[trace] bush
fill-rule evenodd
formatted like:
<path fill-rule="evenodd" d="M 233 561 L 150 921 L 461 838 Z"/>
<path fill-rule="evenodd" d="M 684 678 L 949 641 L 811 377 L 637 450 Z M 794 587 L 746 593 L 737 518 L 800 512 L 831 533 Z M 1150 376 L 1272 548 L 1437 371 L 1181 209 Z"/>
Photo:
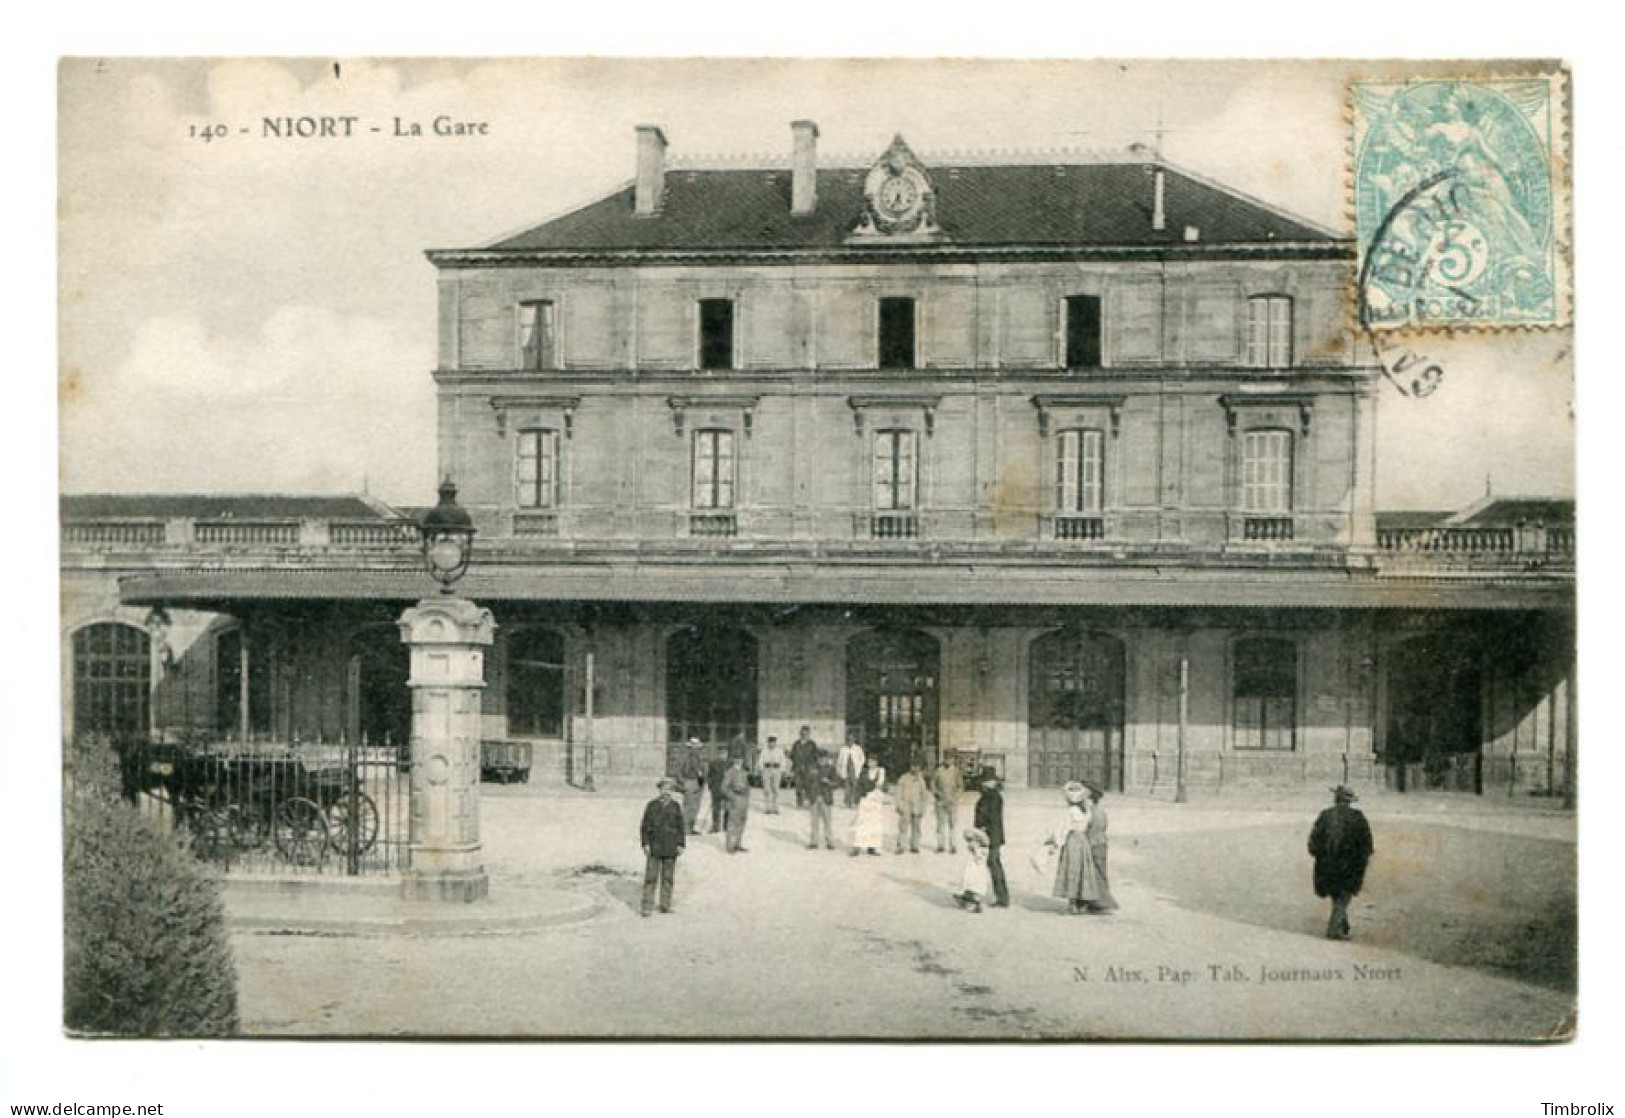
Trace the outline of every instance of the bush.
<path fill-rule="evenodd" d="M 73 778 L 67 797 L 65 868 L 65 1024 L 73 1032 L 135 1036 L 223 1036 L 237 1032 L 236 974 L 227 935 L 219 877 L 190 854 L 179 836 L 157 830 L 134 808 L 118 800 L 118 780 L 94 753 L 86 749 L 73 758 Z"/>

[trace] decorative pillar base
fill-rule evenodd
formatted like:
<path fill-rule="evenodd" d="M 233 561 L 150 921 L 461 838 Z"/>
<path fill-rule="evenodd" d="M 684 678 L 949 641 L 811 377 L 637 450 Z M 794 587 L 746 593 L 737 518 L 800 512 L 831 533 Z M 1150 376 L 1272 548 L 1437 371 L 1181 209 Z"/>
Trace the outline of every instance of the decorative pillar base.
<path fill-rule="evenodd" d="M 489 893 L 489 878 L 482 869 L 471 872 L 425 873 L 409 872 L 402 880 L 402 899 L 409 901 L 422 901 L 468 903 L 485 899 Z"/>

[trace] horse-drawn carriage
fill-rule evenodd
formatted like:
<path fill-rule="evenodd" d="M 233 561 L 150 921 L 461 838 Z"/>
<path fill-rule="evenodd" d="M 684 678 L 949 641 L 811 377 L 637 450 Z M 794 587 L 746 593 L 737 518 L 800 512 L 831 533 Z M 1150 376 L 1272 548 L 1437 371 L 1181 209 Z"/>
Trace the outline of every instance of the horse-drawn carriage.
<path fill-rule="evenodd" d="M 270 848 L 287 863 L 312 866 L 331 857 L 355 859 L 371 850 L 379 835 L 379 813 L 375 801 L 362 789 L 352 749 L 345 746 L 225 743 L 150 743 L 140 747 L 138 757 L 126 760 L 126 788 L 133 776 L 141 790 L 171 805 L 177 825 L 187 829 L 200 856 L 229 860 L 244 853 Z"/>

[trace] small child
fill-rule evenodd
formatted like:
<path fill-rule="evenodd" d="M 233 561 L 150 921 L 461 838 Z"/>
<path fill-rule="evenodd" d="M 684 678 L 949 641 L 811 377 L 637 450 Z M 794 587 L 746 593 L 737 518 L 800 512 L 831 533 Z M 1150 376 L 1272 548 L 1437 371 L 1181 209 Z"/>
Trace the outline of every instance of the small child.
<path fill-rule="evenodd" d="M 990 891 L 991 881 L 987 862 L 989 846 L 989 838 L 985 831 L 978 828 L 970 828 L 964 832 L 968 859 L 963 875 L 960 892 L 955 895 L 955 900 L 963 908 L 967 908 L 974 913 L 982 912 L 982 898 Z"/>

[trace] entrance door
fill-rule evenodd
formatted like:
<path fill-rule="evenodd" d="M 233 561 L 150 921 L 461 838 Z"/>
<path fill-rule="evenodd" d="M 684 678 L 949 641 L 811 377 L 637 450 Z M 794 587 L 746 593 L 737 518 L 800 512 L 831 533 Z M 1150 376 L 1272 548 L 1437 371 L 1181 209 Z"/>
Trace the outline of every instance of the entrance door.
<path fill-rule="evenodd" d="M 849 641 L 847 661 L 847 724 L 850 731 L 858 734 L 867 753 L 877 756 L 891 778 L 906 770 L 913 759 L 928 768 L 935 765 L 938 745 L 939 643 L 928 634 L 914 630 L 879 630 L 859 634 Z"/>
<path fill-rule="evenodd" d="M 1123 784 L 1123 747 L 1125 656 L 1122 641 L 1108 635 L 1064 630 L 1034 640 L 1030 654 L 1030 717 L 1028 751 L 1029 781 L 1033 787 L 1057 787 L 1073 780 L 1093 782 L 1106 790 L 1121 791 Z"/>
<path fill-rule="evenodd" d="M 750 633 L 740 628 L 683 627 L 668 639 L 666 657 L 666 708 L 669 743 L 679 743 L 695 737 L 709 744 L 727 744 L 739 739 L 754 744 L 757 734 L 757 642 Z"/>
<path fill-rule="evenodd" d="M 1480 652 L 1469 640 L 1442 636 L 1415 637 L 1394 648 L 1387 672 L 1388 714 L 1383 758 L 1388 786 L 1400 791 L 1427 789 L 1476 793 L 1482 792 L 1482 672 Z"/>

